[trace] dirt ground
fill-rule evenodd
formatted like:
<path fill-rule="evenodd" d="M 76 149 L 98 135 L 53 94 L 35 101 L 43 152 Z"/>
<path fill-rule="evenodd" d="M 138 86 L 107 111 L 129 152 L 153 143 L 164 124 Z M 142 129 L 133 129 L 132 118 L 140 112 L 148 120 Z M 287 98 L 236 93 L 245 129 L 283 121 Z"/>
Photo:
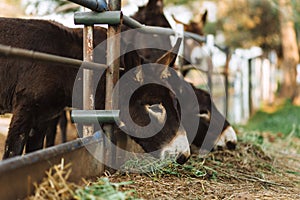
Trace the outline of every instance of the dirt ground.
<path fill-rule="evenodd" d="M 118 191 L 124 191 L 122 198 L 116 199 L 167 199 L 180 199 L 184 200 L 189 199 L 225 199 L 248 200 L 256 199 L 260 200 L 279 199 L 285 200 L 289 199 L 296 200 L 300 199 L 300 156 L 299 152 L 300 142 L 299 138 L 289 138 L 291 139 L 275 140 L 269 147 L 269 144 L 258 145 L 248 141 L 240 141 L 236 150 L 232 151 L 218 151 L 212 152 L 204 157 L 199 157 L 199 155 L 193 155 L 187 163 L 183 165 L 179 165 L 175 163 L 169 163 L 158 169 L 151 159 L 146 165 L 151 170 L 146 173 L 134 173 L 118 172 L 112 175 L 106 172 L 104 176 L 99 178 L 108 178 L 110 183 L 115 183 L 118 187 Z M 63 195 L 66 199 L 73 199 L 74 192 L 69 190 L 77 191 L 86 185 L 77 185 L 61 178 L 63 173 L 67 175 L 72 171 L 64 172 L 55 168 L 59 173 L 44 179 L 38 188 L 39 193 L 35 193 L 30 199 L 51 193 L 55 198 L 58 193 L 57 191 L 67 191 L 55 199 L 61 199 Z M 108 194 L 114 194 L 111 189 L 102 190 L 108 186 L 98 185 L 95 193 L 86 187 L 85 192 L 87 192 L 89 199 L 113 199 L 111 198 L 100 198 L 98 195 L 104 192 Z M 141 170 L 141 164 L 136 159 L 129 165 L 125 164 L 123 170 Z M 52 186 L 54 180 L 60 180 L 55 184 L 59 189 L 55 190 Z M 88 186 L 95 184 L 89 181 L 85 181 Z"/>
<path fill-rule="evenodd" d="M 134 190 L 134 196 L 143 199 L 239 199 L 243 200 L 252 199 L 300 199 L 300 139 L 295 137 L 289 136 L 284 138 L 276 137 L 269 133 L 247 133 L 240 130 L 238 148 L 233 151 L 219 151 L 213 152 L 204 157 L 194 155 L 185 165 L 179 166 L 168 165 L 162 169 L 155 170 L 150 173 L 130 173 L 118 172 L 112 175 L 107 174 L 102 177 L 108 177 L 110 182 L 116 183 L 132 181 L 132 184 L 128 184 L 120 187 L 120 190 Z M 69 124 L 68 129 L 68 140 L 74 139 L 75 128 Z M 0 152 L 2 156 L 6 136 L 3 132 L 0 136 Z M 1 130 L 7 128 L 9 120 L 0 118 Z M 137 166 L 130 166 L 130 171 L 136 167 L 138 171 L 140 166 L 137 161 Z M 58 133 L 57 143 L 60 143 L 60 133 Z M 156 166 L 149 166 L 154 169 Z"/>
<path fill-rule="evenodd" d="M 133 184 L 126 185 L 122 189 L 127 190 L 131 189 L 135 190 L 139 198 L 148 199 L 240 199 L 244 200 L 249 199 L 300 199 L 300 154 L 295 154 L 291 152 L 264 152 L 256 146 L 248 143 L 240 143 L 237 151 L 220 151 L 211 153 L 205 158 L 199 158 L 195 156 L 191 159 L 187 165 L 195 166 L 195 163 L 203 163 L 202 167 L 198 166 L 198 170 L 205 174 L 198 177 L 188 172 L 186 168 L 176 175 L 165 174 L 160 177 L 137 174 L 115 174 L 109 177 L 111 182 L 116 182 L 133 181 Z"/>

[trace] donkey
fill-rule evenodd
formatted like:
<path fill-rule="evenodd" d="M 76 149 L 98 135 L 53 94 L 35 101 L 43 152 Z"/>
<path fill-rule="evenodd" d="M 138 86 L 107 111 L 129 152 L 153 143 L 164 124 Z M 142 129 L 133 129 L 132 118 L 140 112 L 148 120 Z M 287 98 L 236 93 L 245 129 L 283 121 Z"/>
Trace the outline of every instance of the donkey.
<path fill-rule="evenodd" d="M 55 121 L 61 114 L 65 106 L 72 106 L 72 94 L 75 84 L 79 81 L 78 76 L 79 69 L 67 67 L 61 64 L 56 64 L 31 60 L 12 59 L 0 57 L 0 113 L 11 112 L 13 115 L 5 145 L 5 151 L 3 157 L 5 159 L 22 154 L 23 150 L 28 153 L 42 148 L 47 129 L 52 128 Z M 173 93 L 168 89 L 163 89 L 155 85 L 150 85 L 136 92 L 136 96 L 142 98 L 132 98 L 128 108 L 121 107 L 121 113 L 127 109 L 132 113 L 131 117 L 140 127 L 150 123 L 150 119 L 157 116 L 154 110 L 159 104 L 166 114 L 164 118 L 165 123 L 162 128 L 155 136 L 148 138 L 142 138 L 138 137 L 138 133 L 133 133 L 132 138 L 147 152 L 157 152 L 156 155 L 162 158 L 169 154 L 173 155 L 180 163 L 184 163 L 188 158 L 190 154 L 189 146 L 185 130 L 180 125 L 180 119 L 176 104 L 176 99 Z M 78 59 L 82 59 L 82 39 L 73 29 L 67 28 L 57 23 L 41 20 L 31 20 L 8 18 L 0 18 L 0 43 L 5 45 L 59 55 Z M 104 105 L 105 83 L 105 76 L 99 81 L 96 97 L 95 109 L 103 109 Z M 177 56 L 171 56 L 173 59 L 164 59 L 170 58 L 171 52 L 166 53 L 155 62 L 162 65 L 171 66 Z M 138 58 L 136 52 L 132 50 L 132 54 L 125 55 L 124 61 L 126 66 L 132 66 Z M 157 77 L 165 77 L 169 70 L 167 66 L 161 70 L 157 71 L 152 75 L 149 72 L 147 78 L 157 79 Z M 138 68 L 132 72 L 139 77 L 146 71 L 142 68 Z M 130 82 L 140 85 L 143 83 L 141 78 L 131 78 Z M 165 84 L 168 84 L 168 79 L 158 79 Z M 121 115 L 121 119 L 126 122 L 126 116 Z M 127 123 L 125 123 L 125 129 L 131 129 L 127 127 Z M 174 48 L 178 49 L 179 42 Z M 127 90 L 131 90 L 129 84 Z M 150 124 L 155 123 L 153 119 Z M 143 108 L 143 112 L 139 111 Z"/>
<path fill-rule="evenodd" d="M 230 124 L 222 114 L 218 111 L 211 98 L 210 94 L 203 90 L 195 88 L 191 85 L 197 97 L 197 103 L 200 109 L 199 112 L 193 107 L 197 106 L 192 103 L 185 109 L 189 111 L 185 113 L 182 117 L 184 127 L 187 131 L 189 137 L 189 141 L 197 151 L 200 149 L 211 150 L 212 145 L 216 148 L 225 148 L 234 149 L 237 142 L 236 133 Z M 148 4 L 139 8 L 138 12 L 131 16 L 143 24 L 154 26 L 171 27 L 169 23 L 166 19 L 163 12 L 163 0 L 149 0 Z M 151 49 L 143 49 L 137 52 L 142 56 L 150 60 L 161 55 L 163 52 L 160 47 L 161 43 L 165 46 L 171 46 L 170 41 L 168 36 L 160 35 L 161 36 L 153 35 L 140 34 L 133 36 L 138 44 L 137 48 L 142 48 L 143 46 L 152 46 L 147 43 L 155 43 L 158 49 L 155 50 Z M 173 16 L 173 18 L 176 22 L 184 25 L 184 30 L 195 33 L 200 35 L 204 34 L 203 30 L 207 20 L 207 10 L 202 14 L 200 14 L 197 21 L 192 20 L 187 24 L 181 22 Z M 196 47 L 199 47 L 199 44 L 191 39 L 186 38 L 185 41 L 184 64 L 188 64 L 192 61 L 197 59 L 191 57 Z M 192 134 L 193 127 L 189 126 L 190 115 L 198 116 L 199 124 L 196 135 Z M 189 98 L 189 94 L 182 94 L 188 98 Z M 184 70 L 183 76 L 187 73 Z"/>

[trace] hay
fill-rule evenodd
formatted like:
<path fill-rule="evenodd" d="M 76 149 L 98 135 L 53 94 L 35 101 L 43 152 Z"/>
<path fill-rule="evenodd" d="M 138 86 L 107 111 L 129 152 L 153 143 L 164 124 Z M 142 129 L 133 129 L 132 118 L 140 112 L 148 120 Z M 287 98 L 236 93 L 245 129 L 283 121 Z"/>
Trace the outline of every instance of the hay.
<path fill-rule="evenodd" d="M 119 172 L 110 177 L 110 181 L 135 181 L 134 185 L 127 186 L 123 189 L 131 189 L 135 188 L 140 198 L 149 199 L 275 199 L 300 199 L 300 158 L 298 154 L 288 155 L 273 149 L 265 149 L 265 141 L 263 146 L 248 142 L 240 141 L 236 151 L 228 151 L 230 150 L 212 152 L 204 157 L 193 155 L 189 161 L 183 165 L 179 165 L 169 160 L 164 166 L 159 162 L 153 162 L 149 161 L 148 165 L 152 169 L 151 173 L 139 173 L 146 169 L 141 168 L 137 160 L 130 161 L 130 165 L 123 167 L 123 170 L 127 168 L 133 171 L 140 172 L 136 174 Z M 279 150 L 288 140 L 280 140 L 270 145 L 266 145 Z M 266 138 L 259 138 L 264 141 Z M 140 162 L 147 163 L 144 160 Z"/>
<path fill-rule="evenodd" d="M 42 200 L 46 199 L 57 200 L 66 200 L 70 199 L 74 196 L 74 192 L 78 187 L 79 186 L 73 183 L 67 181 L 71 173 L 71 164 L 69 163 L 65 165 L 64 164 L 64 160 L 62 159 L 60 164 L 56 165 L 55 165 L 49 169 L 46 173 L 46 178 L 45 176 L 40 184 L 34 183 L 35 190 L 34 195 L 27 198 L 27 200 Z"/>
<path fill-rule="evenodd" d="M 64 160 L 62 159 L 61 163 L 50 168 L 46 173 L 46 177 L 44 177 L 40 184 L 34 183 L 35 189 L 34 195 L 30 196 L 25 199 L 30 200 L 49 200 L 47 199 L 56 200 L 68 200 L 72 199 L 81 200 L 91 200 L 89 199 L 102 200 L 108 199 L 117 200 L 128 200 L 126 199 L 134 200 L 136 195 L 133 189 L 122 192 L 123 191 L 119 191 L 119 188 L 132 183 L 131 181 L 116 183 L 111 183 L 108 178 L 98 178 L 97 182 L 91 182 L 83 179 L 84 185 L 80 185 L 67 181 L 71 173 L 71 163 L 64 165 Z"/>
<path fill-rule="evenodd" d="M 300 199 L 300 156 L 295 148 L 290 148 L 293 142 L 293 147 L 299 148 L 299 139 L 283 138 L 269 140 L 268 134 L 259 134 L 245 133 L 245 137 L 240 135 L 240 140 L 237 149 L 233 151 L 226 150 L 212 152 L 204 157 L 193 155 L 187 163 L 183 165 L 176 164 L 173 160 L 162 161 L 150 157 L 145 159 L 135 158 L 129 161 L 123 166 L 122 170 L 114 174 L 107 174 L 95 182 L 86 182 L 85 186 L 81 187 L 67 181 L 68 177 L 71 172 L 70 165 L 64 166 L 61 164 L 50 169 L 40 185 L 36 185 L 36 194 L 28 199 L 90 199 L 89 194 L 103 194 L 104 196 L 93 196 L 94 199 L 110 199 L 114 197 L 118 199 L 133 199 L 137 198 L 148 199 Z"/>

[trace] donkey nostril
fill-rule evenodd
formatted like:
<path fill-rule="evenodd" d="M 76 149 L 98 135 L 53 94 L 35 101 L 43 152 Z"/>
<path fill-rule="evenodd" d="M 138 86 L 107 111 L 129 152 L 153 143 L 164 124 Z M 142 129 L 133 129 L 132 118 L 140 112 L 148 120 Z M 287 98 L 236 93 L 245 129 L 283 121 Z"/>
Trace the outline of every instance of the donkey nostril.
<path fill-rule="evenodd" d="M 236 147 L 236 143 L 231 141 L 227 141 L 229 142 L 226 142 L 226 145 L 229 150 L 234 150 Z"/>
<path fill-rule="evenodd" d="M 190 158 L 188 157 L 187 157 L 183 154 L 181 153 L 177 156 L 176 161 L 177 163 L 182 165 L 183 164 Z"/>

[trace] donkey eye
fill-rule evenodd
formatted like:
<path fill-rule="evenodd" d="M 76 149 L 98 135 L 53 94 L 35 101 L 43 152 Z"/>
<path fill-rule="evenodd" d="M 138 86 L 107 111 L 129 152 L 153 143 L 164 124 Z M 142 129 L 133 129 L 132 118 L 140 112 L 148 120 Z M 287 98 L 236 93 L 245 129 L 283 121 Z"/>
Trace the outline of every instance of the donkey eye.
<path fill-rule="evenodd" d="M 143 104 L 141 100 L 137 100 L 137 104 L 142 105 Z"/>
<path fill-rule="evenodd" d="M 206 110 L 201 109 L 200 112 L 200 114 L 209 114 L 209 112 L 210 111 Z"/>

